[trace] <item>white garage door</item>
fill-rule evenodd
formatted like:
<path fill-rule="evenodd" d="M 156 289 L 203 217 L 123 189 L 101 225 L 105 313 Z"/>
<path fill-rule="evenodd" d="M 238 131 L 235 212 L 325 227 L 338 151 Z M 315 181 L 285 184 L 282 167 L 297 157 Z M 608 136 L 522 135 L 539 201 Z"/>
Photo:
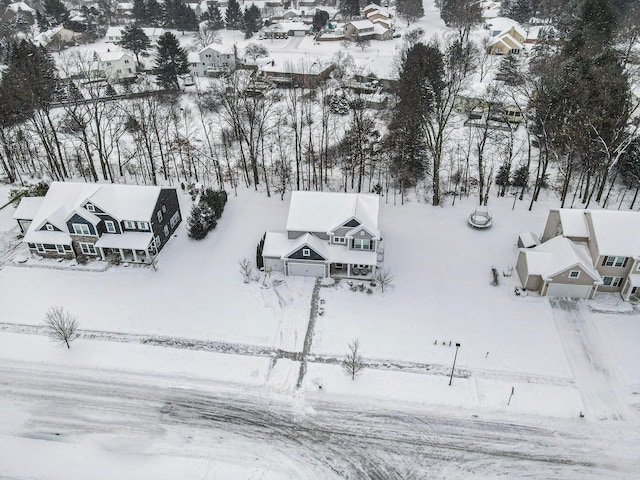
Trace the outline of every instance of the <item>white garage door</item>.
<path fill-rule="evenodd" d="M 291 275 L 305 276 L 324 277 L 325 273 L 325 265 L 316 263 L 290 262 L 288 265 L 288 274 Z"/>
<path fill-rule="evenodd" d="M 265 271 L 269 269 L 273 272 L 284 272 L 284 262 L 279 258 L 272 258 L 265 257 L 263 260 Z"/>
<path fill-rule="evenodd" d="M 591 290 L 591 286 L 587 285 L 573 285 L 567 284 L 553 283 L 549 285 L 547 296 L 560 297 L 587 298 Z"/>

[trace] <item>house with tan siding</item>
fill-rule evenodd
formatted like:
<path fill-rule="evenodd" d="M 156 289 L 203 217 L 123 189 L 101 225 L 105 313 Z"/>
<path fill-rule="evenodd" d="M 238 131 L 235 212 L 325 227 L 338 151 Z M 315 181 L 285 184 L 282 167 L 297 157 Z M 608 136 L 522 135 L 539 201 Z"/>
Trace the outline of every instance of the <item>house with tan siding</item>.
<path fill-rule="evenodd" d="M 631 296 L 640 294 L 640 212 L 603 210 L 561 209 L 551 209 L 541 239 L 541 244 L 532 248 L 520 248 L 516 268 L 524 289 L 537 291 L 542 295 L 593 298 L 596 292 L 618 292 L 624 300 L 629 300 Z"/>

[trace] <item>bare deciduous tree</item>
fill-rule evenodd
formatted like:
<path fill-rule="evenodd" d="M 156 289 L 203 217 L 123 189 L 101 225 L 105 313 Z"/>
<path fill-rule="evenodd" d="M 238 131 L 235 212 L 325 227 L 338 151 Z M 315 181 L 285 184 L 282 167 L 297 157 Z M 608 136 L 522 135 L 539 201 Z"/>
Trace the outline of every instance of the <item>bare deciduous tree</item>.
<path fill-rule="evenodd" d="M 374 278 L 375 282 L 380 286 L 382 293 L 384 293 L 385 289 L 391 289 L 393 286 L 393 277 L 388 270 L 382 270 L 380 269 L 375 271 Z"/>
<path fill-rule="evenodd" d="M 77 331 L 78 329 L 77 317 L 66 311 L 63 307 L 56 306 L 54 307 L 50 307 L 46 314 L 44 322 L 46 334 L 53 340 L 60 343 L 62 345 L 66 345 L 69 350 L 70 348 L 70 342 L 77 338 L 79 335 Z"/>
<path fill-rule="evenodd" d="M 351 376 L 353 381 L 357 375 L 359 375 L 364 368 L 364 363 L 359 351 L 359 341 L 356 337 L 352 342 L 349 343 L 348 348 L 345 358 L 343 361 L 343 367 L 346 373 Z"/>
<path fill-rule="evenodd" d="M 251 262 L 248 259 L 244 258 L 239 261 L 240 271 L 240 273 L 243 275 L 245 284 L 246 283 L 250 283 L 249 282 L 253 269 Z"/>

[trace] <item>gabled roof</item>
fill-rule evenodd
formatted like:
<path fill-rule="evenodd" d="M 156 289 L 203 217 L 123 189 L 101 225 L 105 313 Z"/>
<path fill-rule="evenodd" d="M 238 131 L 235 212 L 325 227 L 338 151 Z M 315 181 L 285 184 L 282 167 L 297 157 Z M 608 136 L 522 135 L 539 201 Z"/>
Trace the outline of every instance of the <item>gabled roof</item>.
<path fill-rule="evenodd" d="M 134 59 L 134 56 L 131 54 L 122 50 L 114 50 L 116 51 L 111 51 L 95 52 L 100 62 L 108 62 L 117 61 L 121 59 L 125 56 L 132 60 Z"/>
<path fill-rule="evenodd" d="M 84 200 L 99 188 L 101 185 L 82 183 L 52 182 L 34 218 L 29 230 L 39 230 L 46 222 L 50 222 L 61 230 L 66 231 L 65 222 L 70 213 L 80 207 Z"/>
<path fill-rule="evenodd" d="M 574 209 L 562 208 L 560 209 L 551 209 L 558 212 L 562 226 L 562 235 L 566 237 L 589 238 L 590 236 L 589 228 L 586 222 L 585 213 L 585 209 Z"/>
<path fill-rule="evenodd" d="M 233 55 L 234 51 L 233 45 L 224 45 L 216 43 L 211 43 L 199 51 L 198 54 L 201 54 L 208 50 L 212 50 L 221 55 Z"/>
<path fill-rule="evenodd" d="M 292 241 L 292 242 L 289 246 L 289 250 L 285 252 L 282 256 L 287 257 L 306 245 L 316 252 L 318 254 L 322 256 L 325 260 L 329 259 L 328 249 L 328 245 L 326 241 L 322 241 L 317 237 L 308 233 L 307 233 Z"/>
<path fill-rule="evenodd" d="M 585 213 L 590 216 L 593 227 L 593 235 L 595 238 L 599 254 L 604 255 L 629 256 L 636 258 L 640 256 L 640 212 L 628 211 L 602 210 L 589 210 Z"/>
<path fill-rule="evenodd" d="M 358 30 L 370 29 L 374 28 L 374 23 L 369 20 L 357 20 L 349 22 L 344 26 L 351 24 L 352 26 Z"/>
<path fill-rule="evenodd" d="M 148 221 L 152 217 L 154 208 L 156 204 L 162 188 L 172 188 L 170 187 L 148 186 L 113 184 L 100 185 L 87 199 L 102 210 L 120 220 L 139 220 Z"/>
<path fill-rule="evenodd" d="M 530 275 L 539 275 L 544 279 L 549 279 L 563 272 L 572 268 L 579 267 L 597 282 L 601 281 L 601 277 L 591 264 L 591 259 L 586 245 L 580 244 L 561 236 L 557 236 L 533 248 L 519 250 L 525 254 L 527 265 L 527 270 Z"/>
<path fill-rule="evenodd" d="M 514 48 L 521 49 L 523 48 L 523 44 L 511 35 L 508 33 L 504 33 L 490 40 L 489 47 L 497 44 L 501 44 L 506 46 L 511 49 Z"/>
<path fill-rule="evenodd" d="M 378 235 L 379 196 L 372 194 L 340 193 L 296 191 L 291 194 L 291 199 L 286 227 L 287 231 L 318 232 L 323 232 L 327 233 L 341 226 L 354 217 L 371 232 Z"/>
<path fill-rule="evenodd" d="M 526 38 L 526 32 L 518 22 L 509 18 L 505 17 L 494 17 L 496 18 L 487 19 L 485 23 L 487 24 L 492 32 L 497 32 L 496 35 L 499 35 L 503 33 L 508 32 L 511 28 L 515 28 L 515 31 L 524 38 Z"/>
<path fill-rule="evenodd" d="M 16 210 L 12 216 L 13 219 L 20 220 L 33 220 L 45 197 L 23 197 L 20 202 Z"/>

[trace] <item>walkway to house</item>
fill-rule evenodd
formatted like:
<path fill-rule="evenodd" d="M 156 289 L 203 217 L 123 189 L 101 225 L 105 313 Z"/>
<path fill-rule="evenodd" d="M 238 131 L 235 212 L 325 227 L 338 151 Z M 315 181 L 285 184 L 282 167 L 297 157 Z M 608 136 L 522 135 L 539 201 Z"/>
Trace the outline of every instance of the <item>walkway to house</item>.
<path fill-rule="evenodd" d="M 607 351 L 599 334 L 592 315 L 584 301 L 554 298 L 551 301 L 556 327 L 563 344 L 577 387 L 580 392 L 585 410 L 584 414 L 591 419 L 606 420 L 632 420 L 634 415 L 627 401 L 629 394 L 607 355 Z"/>

